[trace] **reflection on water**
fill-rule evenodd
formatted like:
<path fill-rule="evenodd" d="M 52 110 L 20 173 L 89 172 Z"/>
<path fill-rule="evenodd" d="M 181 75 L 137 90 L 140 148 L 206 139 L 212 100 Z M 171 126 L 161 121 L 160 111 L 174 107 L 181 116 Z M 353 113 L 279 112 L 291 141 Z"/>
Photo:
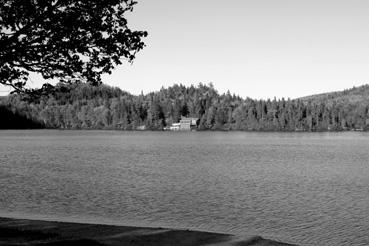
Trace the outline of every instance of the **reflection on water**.
<path fill-rule="evenodd" d="M 253 234 L 302 245 L 369 245 L 369 133 L 288 133 L 196 132 L 190 133 L 152 132 L 86 131 L 43 131 L 0 131 L 0 215 L 11 215 L 102 222 L 129 225 L 160 226 L 225 232 L 237 234 Z"/>

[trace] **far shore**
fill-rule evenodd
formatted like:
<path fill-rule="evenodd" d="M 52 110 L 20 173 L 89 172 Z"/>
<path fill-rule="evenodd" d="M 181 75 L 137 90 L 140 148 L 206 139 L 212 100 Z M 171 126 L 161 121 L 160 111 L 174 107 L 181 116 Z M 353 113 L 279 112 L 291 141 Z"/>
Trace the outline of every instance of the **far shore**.
<path fill-rule="evenodd" d="M 0 131 L 40 131 L 44 130 L 67 131 L 105 131 L 136 132 L 170 132 L 179 133 L 202 132 L 233 132 L 256 133 L 345 133 L 352 132 L 365 133 L 369 132 L 369 129 L 347 129 L 341 130 L 343 129 L 335 130 L 298 130 L 247 130 L 225 129 L 205 129 L 185 130 L 181 130 L 177 131 L 160 129 L 147 129 L 143 130 L 135 129 L 130 129 L 108 128 L 0 128 Z"/>
<path fill-rule="evenodd" d="M 274 241 L 257 236 L 244 236 L 188 230 L 183 230 L 160 228 L 136 227 L 109 225 L 65 222 L 34 220 L 6 218 L 0 218 L 0 245 L 14 246 L 17 245 L 70 246 L 84 245 L 95 246 L 116 246 L 120 245 L 131 246 L 199 246 L 207 245 L 224 246 L 234 245 L 235 246 L 292 246 L 294 245 Z"/>

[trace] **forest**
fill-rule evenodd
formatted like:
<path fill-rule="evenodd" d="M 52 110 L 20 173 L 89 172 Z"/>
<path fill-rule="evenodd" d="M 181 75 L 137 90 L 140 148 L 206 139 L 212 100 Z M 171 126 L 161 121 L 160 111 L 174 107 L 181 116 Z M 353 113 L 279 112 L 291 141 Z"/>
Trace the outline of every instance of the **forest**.
<path fill-rule="evenodd" d="M 369 84 L 344 91 L 317 95 L 296 99 L 279 99 L 259 100 L 248 98 L 243 98 L 229 92 L 220 95 L 211 83 L 186 86 L 179 84 L 153 92 L 147 94 L 133 95 L 118 88 L 106 85 L 94 86 L 84 83 L 79 83 L 71 85 L 59 83 L 53 93 L 36 98 L 15 94 L 0 98 L 0 113 L 2 121 L 7 122 L 0 125 L 1 128 L 33 128 L 74 129 L 104 129 L 135 130 L 144 126 L 148 130 L 162 130 L 167 126 L 179 121 L 182 116 L 199 118 L 198 130 L 219 130 L 266 131 L 331 131 L 354 130 L 369 130 Z M 19 119 L 30 124 L 18 124 Z"/>

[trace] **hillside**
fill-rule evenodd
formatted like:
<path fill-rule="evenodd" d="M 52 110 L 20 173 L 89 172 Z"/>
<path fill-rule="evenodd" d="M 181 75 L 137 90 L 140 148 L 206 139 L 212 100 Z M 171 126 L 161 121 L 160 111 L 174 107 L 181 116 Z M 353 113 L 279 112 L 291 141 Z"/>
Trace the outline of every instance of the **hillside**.
<path fill-rule="evenodd" d="M 334 103 L 343 104 L 358 104 L 369 101 L 369 85 L 363 85 L 358 87 L 354 87 L 350 89 L 346 89 L 346 90 L 327 93 L 318 94 L 300 98 L 300 100 L 303 100 L 304 102 L 323 103 L 330 104 Z"/>
<path fill-rule="evenodd" d="M 182 116 L 199 118 L 198 130 L 235 130 L 258 131 L 315 131 L 366 130 L 369 125 L 369 96 L 369 85 L 363 86 L 339 92 L 320 94 L 293 100 L 255 100 L 248 98 L 244 99 L 231 93 L 219 94 L 211 84 L 205 85 L 200 83 L 196 86 L 177 85 L 144 95 L 133 95 L 120 89 L 103 85 L 95 87 L 85 84 L 69 85 L 59 84 L 55 93 L 36 99 L 28 99 L 19 95 L 12 95 L 1 100 L 4 110 L 1 112 L 11 112 L 40 126 L 48 128 L 79 129 L 109 129 L 132 130 L 144 128 L 150 130 L 161 130 L 165 127 L 179 121 Z"/>

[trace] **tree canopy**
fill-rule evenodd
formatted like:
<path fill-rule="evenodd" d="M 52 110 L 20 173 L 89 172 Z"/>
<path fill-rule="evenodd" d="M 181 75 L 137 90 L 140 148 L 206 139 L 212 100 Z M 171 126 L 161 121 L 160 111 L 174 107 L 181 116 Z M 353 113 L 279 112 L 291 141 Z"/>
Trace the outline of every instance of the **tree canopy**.
<path fill-rule="evenodd" d="M 133 31 L 127 25 L 126 13 L 132 11 L 136 2 L 132 0 L 90 0 L 86 1 L 78 0 L 0 0 L 0 84 L 12 87 L 15 92 L 32 92 L 27 86 L 30 73 L 34 72 L 42 75 L 44 79 L 56 79 L 61 82 L 72 83 L 78 81 L 87 82 L 94 85 L 101 83 L 101 74 L 110 73 L 115 66 L 121 64 L 123 59 L 132 62 L 137 52 L 144 47 L 143 37 L 148 34 L 144 31 Z"/>
<path fill-rule="evenodd" d="M 256 100 L 249 98 L 244 99 L 228 92 L 220 95 L 212 85 L 201 84 L 194 86 L 174 85 L 168 88 L 163 88 L 159 91 L 136 96 L 117 88 L 110 87 L 106 85 L 94 86 L 84 83 L 75 83 L 70 85 L 60 84 L 56 85 L 54 92 L 32 101 L 23 101 L 24 95 L 11 95 L 0 99 L 0 118 L 6 119 L 2 127 L 20 127 L 24 126 L 33 127 L 43 126 L 49 128 L 78 129 L 113 129 L 132 130 L 145 128 L 152 130 L 161 130 L 166 126 L 179 122 L 182 116 L 198 118 L 199 122 L 198 130 L 233 130 L 256 131 L 316 131 L 369 130 L 369 85 L 338 92 L 292 100 L 288 99 Z M 24 125 L 17 125 L 16 119 L 20 120 Z"/>

